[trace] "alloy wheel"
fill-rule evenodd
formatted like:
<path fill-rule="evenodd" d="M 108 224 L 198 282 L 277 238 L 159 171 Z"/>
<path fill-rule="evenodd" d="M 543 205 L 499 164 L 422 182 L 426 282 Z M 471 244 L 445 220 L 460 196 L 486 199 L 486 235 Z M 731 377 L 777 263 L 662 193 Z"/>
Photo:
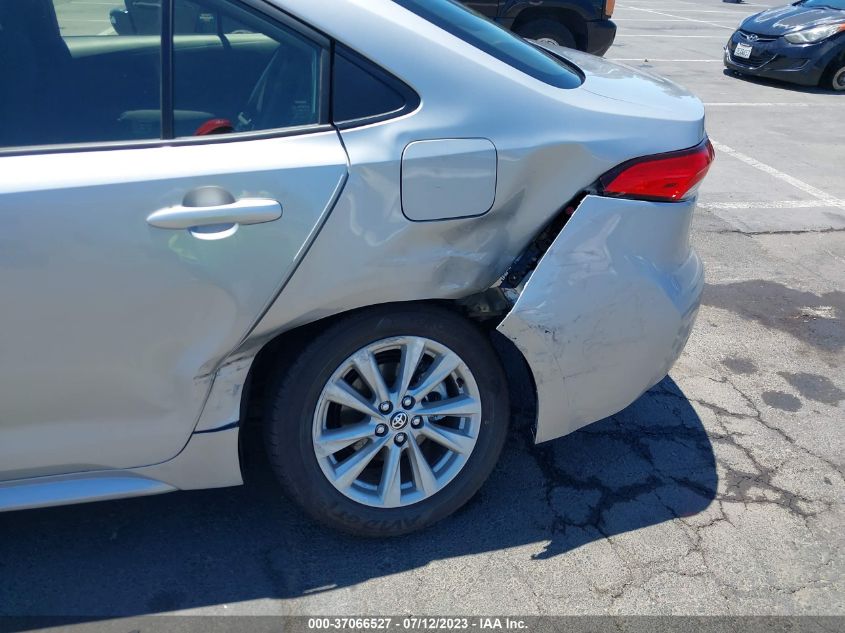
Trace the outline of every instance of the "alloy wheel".
<path fill-rule="evenodd" d="M 348 357 L 331 376 L 319 396 L 313 420 L 312 436 L 314 451 L 323 474 L 338 491 L 349 498 L 364 505 L 381 508 L 404 507 L 427 499 L 447 486 L 465 466 L 476 445 L 481 425 L 481 399 L 476 380 L 462 359 L 445 345 L 424 337 L 406 336 L 380 340 L 370 344 Z"/>
<path fill-rule="evenodd" d="M 845 91 L 845 65 L 833 75 L 832 82 L 833 89 L 837 91 Z"/>

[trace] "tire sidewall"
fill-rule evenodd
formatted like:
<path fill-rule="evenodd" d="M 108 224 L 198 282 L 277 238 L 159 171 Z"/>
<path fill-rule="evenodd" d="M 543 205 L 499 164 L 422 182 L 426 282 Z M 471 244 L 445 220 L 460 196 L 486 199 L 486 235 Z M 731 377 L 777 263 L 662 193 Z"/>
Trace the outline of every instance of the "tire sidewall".
<path fill-rule="evenodd" d="M 845 50 L 842 50 L 835 58 L 829 62 L 820 79 L 818 86 L 821 88 L 831 90 L 837 93 L 841 93 L 845 88 L 836 89 L 834 81 L 838 73 L 842 72 L 845 68 Z"/>
<path fill-rule="evenodd" d="M 551 19 L 538 19 L 527 23 L 521 27 L 518 32 L 522 37 L 535 40 L 544 39 L 550 39 L 556 41 L 560 46 L 570 48 L 576 48 L 576 44 L 574 36 L 568 28 L 559 22 Z"/>
<path fill-rule="evenodd" d="M 276 392 L 275 403 L 267 422 L 277 437 L 296 438 L 293 442 L 276 442 L 278 454 L 270 457 L 286 489 L 312 516 L 345 531 L 369 536 L 394 535 L 417 530 L 450 514 L 469 500 L 484 482 L 497 461 L 506 434 L 508 415 L 507 390 L 503 371 L 486 337 L 465 319 L 447 310 L 423 307 L 358 315 L 329 329 L 304 351 L 284 386 Z M 462 469 L 446 487 L 429 498 L 410 506 L 397 508 L 375 508 L 358 503 L 342 494 L 328 481 L 319 465 L 313 446 L 313 419 L 319 398 L 330 377 L 349 356 L 376 341 L 397 336 L 418 336 L 431 339 L 446 346 L 458 355 L 468 367 L 478 386 L 482 407 L 482 421 L 476 446 Z"/>
<path fill-rule="evenodd" d="M 845 65 L 845 58 L 844 58 L 834 65 L 833 70 L 830 76 L 829 88 L 838 93 L 845 91 L 845 85 L 838 87 L 836 83 L 837 75 L 839 75 L 841 81 L 845 82 Z"/>

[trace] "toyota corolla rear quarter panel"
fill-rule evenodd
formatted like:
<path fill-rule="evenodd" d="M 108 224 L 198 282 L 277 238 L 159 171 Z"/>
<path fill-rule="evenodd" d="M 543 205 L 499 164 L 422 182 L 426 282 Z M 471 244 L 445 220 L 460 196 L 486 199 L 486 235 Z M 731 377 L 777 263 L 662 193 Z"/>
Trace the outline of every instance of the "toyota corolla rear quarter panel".
<path fill-rule="evenodd" d="M 632 158 L 696 146 L 704 137 L 704 110 L 700 101 L 671 82 L 587 56 L 576 56 L 583 85 L 573 89 L 554 88 L 496 59 L 388 0 L 353 0 L 339 6 L 305 0 L 286 0 L 285 7 L 402 79 L 421 96 L 419 109 L 398 119 L 341 131 L 350 160 L 349 180 L 335 208 L 299 269 L 239 352 L 239 358 L 252 356 L 262 343 L 281 331 L 347 310 L 387 302 L 463 298 L 491 287 L 561 209 L 610 169 Z M 540 440 L 558 436 L 623 407 L 669 369 L 679 333 L 690 324 L 702 272 L 686 241 L 694 203 L 664 205 L 588 197 L 545 260 L 502 329 L 524 353 L 537 378 L 541 405 Z M 412 143 L 451 139 L 485 139 L 475 144 L 494 147 L 497 155 L 494 202 L 489 210 L 469 218 L 439 217 L 433 208 L 425 223 L 413 221 L 402 211 L 402 154 Z M 631 384 L 616 384 L 620 372 L 613 369 L 614 348 L 618 367 L 633 367 L 648 359 Z M 579 402 L 551 395 L 564 380 L 575 390 L 587 386 Z M 553 322 L 536 316 L 551 306 L 562 313 Z M 544 322 L 555 337 L 540 341 L 538 331 Z M 567 403 L 574 410 L 558 418 L 557 408 Z M 684 292 L 666 293 L 671 283 L 684 285 Z M 626 311 L 632 319 L 627 328 L 619 327 Z M 577 329 L 569 330 L 579 311 L 583 316 Z M 642 344 L 630 340 L 638 336 L 655 338 Z M 572 345 L 582 336 L 576 355 Z M 565 356 L 572 367 L 559 365 Z"/>

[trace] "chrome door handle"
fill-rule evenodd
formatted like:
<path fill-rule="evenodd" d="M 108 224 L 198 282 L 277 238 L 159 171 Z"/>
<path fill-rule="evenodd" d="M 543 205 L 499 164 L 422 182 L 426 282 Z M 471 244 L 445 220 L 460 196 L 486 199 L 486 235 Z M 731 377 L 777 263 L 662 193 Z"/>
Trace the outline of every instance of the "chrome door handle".
<path fill-rule="evenodd" d="M 196 227 L 233 224 L 248 225 L 270 222 L 277 220 L 282 217 L 282 207 L 280 203 L 272 199 L 245 198 L 226 204 L 203 206 L 177 206 L 159 210 L 151 214 L 147 219 L 148 224 L 154 227 L 165 229 L 190 229 Z"/>

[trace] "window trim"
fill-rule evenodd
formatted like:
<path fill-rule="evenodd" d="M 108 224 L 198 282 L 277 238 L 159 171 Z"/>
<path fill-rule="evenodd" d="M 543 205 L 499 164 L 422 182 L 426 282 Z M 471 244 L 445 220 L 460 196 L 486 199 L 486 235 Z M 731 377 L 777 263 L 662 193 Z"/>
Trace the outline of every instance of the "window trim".
<path fill-rule="evenodd" d="M 175 36 L 174 24 L 175 12 L 174 0 L 161 0 L 161 12 L 160 77 L 160 136 L 161 140 L 174 138 L 175 122 L 174 104 L 175 86 Z"/>
<path fill-rule="evenodd" d="M 263 131 L 238 132 L 222 135 L 215 135 L 196 137 L 182 137 L 171 139 L 151 139 L 132 141 L 115 141 L 48 145 L 28 146 L 17 146 L 0 149 L 0 158 L 7 157 L 64 153 L 74 153 L 158 148 L 218 144 L 282 138 L 293 136 L 302 136 L 335 131 L 335 127 L 326 123 L 275 129 Z"/>
<path fill-rule="evenodd" d="M 321 48 L 319 84 L 320 88 L 319 123 L 309 125 L 197 137 L 174 137 L 168 138 L 164 137 L 166 120 L 165 105 L 169 105 L 169 118 L 172 125 L 174 116 L 173 101 L 173 0 L 162 0 L 161 81 L 160 93 L 162 112 L 160 138 L 154 139 L 103 141 L 25 146 L 0 147 L 0 158 L 36 155 L 141 149 L 216 144 L 310 135 L 332 131 L 336 129 L 331 123 L 332 85 L 332 54 L 334 43 L 331 39 L 266 0 L 229 0 L 243 5 L 293 31 Z M 166 56 L 169 60 L 169 67 L 165 66 Z"/>
<path fill-rule="evenodd" d="M 347 130 L 391 120 L 414 112 L 421 106 L 421 98 L 417 92 L 406 83 L 391 73 L 346 45 L 335 41 L 332 53 L 331 74 L 331 122 L 339 130 Z M 334 92 L 335 60 L 336 56 L 341 56 L 364 71 L 372 75 L 395 91 L 404 99 L 404 105 L 399 109 L 384 113 L 339 122 L 334 119 Z"/>

